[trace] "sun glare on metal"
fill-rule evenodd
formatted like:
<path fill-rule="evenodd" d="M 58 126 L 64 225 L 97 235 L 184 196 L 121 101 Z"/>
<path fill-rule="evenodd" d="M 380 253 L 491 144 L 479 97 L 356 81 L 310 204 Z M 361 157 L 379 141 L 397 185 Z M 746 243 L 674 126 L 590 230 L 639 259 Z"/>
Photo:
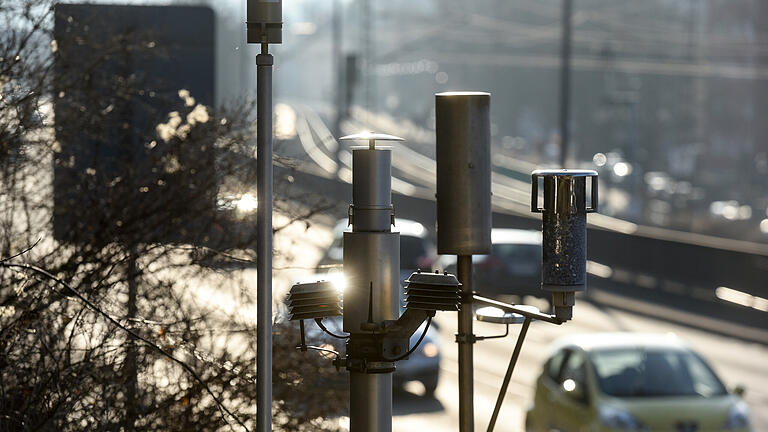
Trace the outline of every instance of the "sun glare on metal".
<path fill-rule="evenodd" d="M 505 315 L 505 311 L 500 308 L 490 306 L 484 307 L 477 309 L 476 314 L 488 316 L 493 317 L 502 317 Z"/>
<path fill-rule="evenodd" d="M 326 278 L 340 294 L 343 294 L 347 286 L 347 280 L 343 272 L 338 271 L 332 272 L 327 273 Z"/>

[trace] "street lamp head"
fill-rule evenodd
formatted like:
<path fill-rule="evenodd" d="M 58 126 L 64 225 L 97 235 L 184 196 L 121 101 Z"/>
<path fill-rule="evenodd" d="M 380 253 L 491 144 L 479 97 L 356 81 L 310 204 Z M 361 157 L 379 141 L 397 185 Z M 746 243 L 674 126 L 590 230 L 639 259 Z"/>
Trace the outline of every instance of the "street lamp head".
<path fill-rule="evenodd" d="M 282 0 L 247 0 L 247 42 L 261 44 L 282 44 Z"/>

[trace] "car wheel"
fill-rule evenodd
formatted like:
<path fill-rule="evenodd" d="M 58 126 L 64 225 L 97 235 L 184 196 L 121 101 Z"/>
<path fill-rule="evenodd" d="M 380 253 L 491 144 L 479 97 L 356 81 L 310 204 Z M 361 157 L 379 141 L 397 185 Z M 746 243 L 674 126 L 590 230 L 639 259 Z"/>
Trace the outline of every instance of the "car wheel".
<path fill-rule="evenodd" d="M 531 418 L 530 413 L 527 413 L 525 419 L 525 431 L 528 432 L 535 432 L 533 422 Z"/>
<path fill-rule="evenodd" d="M 434 398 L 435 393 L 438 385 L 438 379 L 436 375 L 435 377 L 422 381 L 425 389 L 425 393 L 424 396 L 428 398 Z"/>

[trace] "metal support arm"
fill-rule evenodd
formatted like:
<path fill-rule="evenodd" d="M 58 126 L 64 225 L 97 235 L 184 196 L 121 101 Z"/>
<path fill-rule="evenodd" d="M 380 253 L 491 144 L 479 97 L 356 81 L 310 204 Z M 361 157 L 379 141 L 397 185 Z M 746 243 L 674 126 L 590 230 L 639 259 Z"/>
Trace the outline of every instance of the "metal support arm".
<path fill-rule="evenodd" d="M 473 295 L 474 301 L 480 303 L 499 308 L 503 310 L 515 313 L 523 316 L 532 320 L 536 320 L 543 321 L 559 325 L 565 323 L 555 316 L 539 312 L 535 312 L 518 307 L 515 305 L 502 302 L 476 295 Z"/>
<path fill-rule="evenodd" d="M 503 381 L 491 419 L 487 431 L 492 432 L 494 428 L 512 375 L 521 351 L 522 346 L 532 319 L 530 317 L 526 317 L 519 335 Z"/>
<path fill-rule="evenodd" d="M 415 309 L 406 309 L 404 313 L 395 321 L 386 321 L 384 324 L 385 333 L 389 336 L 410 338 L 427 319 L 435 315 L 435 311 L 431 311 Z"/>
<path fill-rule="evenodd" d="M 504 334 L 488 336 L 476 336 L 475 339 L 477 341 L 481 341 L 490 339 L 503 338 L 504 338 L 509 335 L 509 324 L 505 324 L 505 332 Z"/>
<path fill-rule="evenodd" d="M 540 312 L 536 312 L 510 304 L 475 295 L 473 295 L 474 301 L 480 303 L 499 308 L 503 310 L 521 315 L 525 317 L 524 321 L 505 375 L 487 431 L 492 432 L 494 428 L 512 375 L 521 351 L 522 346 L 531 322 L 537 320 L 559 325 L 565 322 L 553 315 L 544 314 Z"/>

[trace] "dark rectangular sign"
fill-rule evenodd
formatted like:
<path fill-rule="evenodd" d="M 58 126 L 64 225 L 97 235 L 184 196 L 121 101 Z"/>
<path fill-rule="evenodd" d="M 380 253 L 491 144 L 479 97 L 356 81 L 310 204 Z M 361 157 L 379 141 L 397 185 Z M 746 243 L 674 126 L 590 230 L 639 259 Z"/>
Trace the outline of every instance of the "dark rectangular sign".
<path fill-rule="evenodd" d="M 54 45 L 54 102 L 56 145 L 54 196 L 54 234 L 62 242 L 106 244 L 115 242 L 126 244 L 157 242 L 198 242 L 205 216 L 215 211 L 216 177 L 214 170 L 214 143 L 203 137 L 200 125 L 207 121 L 214 103 L 214 14 L 208 7 L 94 5 L 90 4 L 57 4 L 55 8 Z"/>

